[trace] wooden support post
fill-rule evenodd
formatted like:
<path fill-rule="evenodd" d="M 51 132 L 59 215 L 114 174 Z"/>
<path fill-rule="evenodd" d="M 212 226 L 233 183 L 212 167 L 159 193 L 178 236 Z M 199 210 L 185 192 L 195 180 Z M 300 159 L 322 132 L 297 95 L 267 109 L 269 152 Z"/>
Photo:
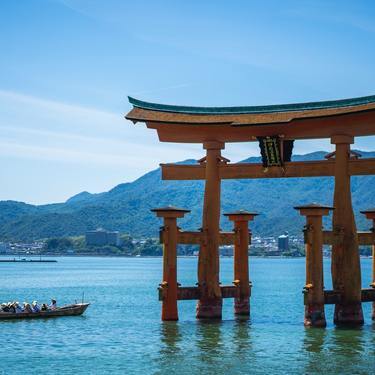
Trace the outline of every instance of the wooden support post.
<path fill-rule="evenodd" d="M 362 325 L 364 322 L 361 301 L 361 275 L 360 262 L 357 232 L 352 205 L 349 168 L 350 154 L 350 144 L 354 143 L 353 137 L 345 135 L 337 135 L 332 137 L 331 143 L 336 145 L 335 156 L 335 184 L 334 197 L 333 228 L 334 231 L 343 233 L 343 242 L 332 246 L 332 262 L 331 266 L 333 287 L 335 291 L 341 294 L 341 302 L 335 305 L 334 320 L 335 324 Z"/>
<path fill-rule="evenodd" d="M 234 222 L 235 241 L 234 246 L 234 279 L 233 284 L 239 288 L 239 297 L 234 299 L 234 312 L 238 315 L 250 315 L 250 306 L 251 284 L 249 280 L 249 255 L 248 253 L 249 249 L 251 232 L 249 232 L 248 223 L 253 220 L 257 214 L 241 210 L 235 212 L 223 214 Z"/>
<path fill-rule="evenodd" d="M 367 210 L 361 211 L 361 213 L 365 215 L 367 219 L 372 220 L 373 228 L 372 226 L 371 230 L 374 234 L 375 230 L 375 208 Z M 375 244 L 372 244 L 372 281 L 370 285 L 374 290 L 375 288 Z M 373 302 L 372 309 L 372 320 L 374 320 L 375 322 L 375 302 Z"/>
<path fill-rule="evenodd" d="M 316 204 L 308 204 L 310 205 L 294 207 L 299 210 L 301 215 L 306 216 L 305 239 L 306 261 L 306 284 L 304 288 L 304 292 L 306 296 L 305 301 L 305 309 L 304 326 L 325 327 L 326 323 L 324 307 L 324 294 L 323 271 L 323 251 L 322 253 L 323 243 L 322 217 L 328 215 L 332 207 L 323 206 Z"/>
<path fill-rule="evenodd" d="M 197 304 L 196 313 L 197 318 L 221 318 L 222 314 L 222 299 L 219 281 L 219 241 L 220 203 L 221 182 L 219 174 L 219 167 L 222 162 L 221 155 L 221 149 L 225 148 L 223 142 L 206 142 L 202 145 L 206 150 L 205 167 L 205 186 L 202 229 L 204 238 L 200 248 L 198 263 L 198 284 L 201 289 L 201 296 Z"/>
<path fill-rule="evenodd" d="M 166 321 L 170 320 L 174 321 L 178 320 L 177 297 L 177 234 L 178 230 L 177 225 L 177 218 L 181 218 L 190 211 L 173 207 L 165 207 L 163 208 L 152 209 L 151 211 L 156 213 L 158 217 L 162 217 L 164 221 L 164 226 L 162 227 L 163 235 L 163 279 L 160 285 L 163 294 L 162 311 L 162 320 Z"/>

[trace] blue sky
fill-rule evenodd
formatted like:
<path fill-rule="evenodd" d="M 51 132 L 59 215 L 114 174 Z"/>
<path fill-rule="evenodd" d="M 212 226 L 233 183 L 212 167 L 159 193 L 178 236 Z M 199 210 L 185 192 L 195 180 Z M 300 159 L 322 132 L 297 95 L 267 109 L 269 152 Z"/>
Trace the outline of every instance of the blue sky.
<path fill-rule="evenodd" d="M 130 108 L 126 98 L 128 94 L 144 100 L 174 104 L 211 106 L 270 104 L 344 98 L 375 94 L 375 1 L 287 1 L 187 1 L 3 0 L 0 6 L 0 198 L 36 203 L 59 202 L 81 191 L 100 192 L 126 181 L 131 181 L 163 162 L 202 157 L 203 152 L 200 146 L 159 143 L 156 134 L 141 124 L 136 126 L 122 118 Z M 257 144 L 228 144 L 225 153 L 233 162 L 258 153 Z M 295 152 L 300 153 L 332 148 L 327 140 L 297 142 Z M 375 151 L 375 137 L 356 139 L 355 148 Z"/>

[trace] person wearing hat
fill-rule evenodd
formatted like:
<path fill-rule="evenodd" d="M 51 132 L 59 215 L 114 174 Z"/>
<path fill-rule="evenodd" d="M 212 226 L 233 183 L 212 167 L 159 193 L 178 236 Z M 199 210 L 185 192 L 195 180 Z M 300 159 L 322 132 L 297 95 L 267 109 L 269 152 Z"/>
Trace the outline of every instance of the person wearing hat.
<path fill-rule="evenodd" d="M 32 304 L 33 313 L 34 312 L 40 312 L 40 306 L 39 306 L 37 301 L 33 301 Z"/>
<path fill-rule="evenodd" d="M 23 308 L 24 312 L 30 313 L 34 312 L 33 311 L 29 303 L 25 302 L 23 304 Z"/>
<path fill-rule="evenodd" d="M 9 302 L 9 312 L 14 313 L 16 312 L 15 303 L 16 302 Z"/>
<path fill-rule="evenodd" d="M 12 308 L 12 303 L 11 302 L 7 302 L 6 305 L 7 312 L 12 312 L 11 306 Z"/>
<path fill-rule="evenodd" d="M 57 301 L 55 299 L 51 299 L 51 304 L 49 305 L 49 309 L 51 310 L 55 310 L 57 307 Z"/>
<path fill-rule="evenodd" d="M 6 312 L 10 312 L 10 302 L 6 303 L 5 304 L 4 311 Z"/>
<path fill-rule="evenodd" d="M 15 302 L 14 305 L 16 314 L 17 313 L 22 313 L 23 311 L 23 310 L 19 304 L 19 302 Z"/>

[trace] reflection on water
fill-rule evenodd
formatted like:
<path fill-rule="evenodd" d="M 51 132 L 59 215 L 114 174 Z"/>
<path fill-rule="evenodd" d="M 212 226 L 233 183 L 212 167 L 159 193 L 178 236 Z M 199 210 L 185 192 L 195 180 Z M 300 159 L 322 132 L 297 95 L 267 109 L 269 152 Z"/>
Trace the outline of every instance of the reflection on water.
<path fill-rule="evenodd" d="M 160 326 L 161 330 L 160 335 L 162 344 L 164 344 L 161 349 L 165 354 L 174 353 L 178 353 L 180 350 L 178 344 L 182 339 L 180 331 L 179 324 L 176 322 L 170 321 L 172 322 L 162 322 Z"/>
<path fill-rule="evenodd" d="M 324 348 L 325 341 L 327 334 L 326 329 L 322 328 L 306 328 L 305 330 L 305 334 L 303 344 L 303 349 L 311 353 L 321 353 L 323 348 Z"/>
<path fill-rule="evenodd" d="M 361 355 L 364 351 L 363 332 L 363 328 L 352 328 L 354 329 L 346 328 L 334 328 L 332 331 L 331 347 L 332 353 L 349 357 L 356 361 L 356 356 Z"/>
<path fill-rule="evenodd" d="M 251 338 L 250 331 L 251 327 L 250 325 L 250 321 L 248 317 L 236 317 L 233 329 L 233 343 L 235 347 L 235 354 L 236 352 L 241 359 L 247 351 L 251 350 Z"/>
<path fill-rule="evenodd" d="M 179 322 L 167 322 L 161 323 L 160 330 L 160 336 L 161 346 L 158 354 L 158 370 L 155 372 L 159 374 L 172 373 L 176 373 L 180 374 L 189 373 L 202 373 L 202 374 L 215 372 L 220 373 L 241 373 L 252 355 L 251 328 L 250 319 L 237 319 L 229 321 L 192 321 L 187 324 Z M 181 363 L 186 363 L 186 366 L 181 366 Z M 180 364 L 177 370 L 176 363 Z"/>
<path fill-rule="evenodd" d="M 374 335 L 367 327 L 363 328 L 334 328 L 331 330 L 306 328 L 303 343 L 302 353 L 306 353 L 306 359 L 305 373 L 310 374 L 326 373 L 333 374 L 350 374 L 361 373 L 366 374 L 375 373 L 374 346 L 369 343 L 369 337 L 372 337 L 372 342 L 374 342 Z"/>
<path fill-rule="evenodd" d="M 367 358 L 367 353 L 370 348 L 364 341 L 364 332 L 362 328 L 334 328 L 331 332 L 330 340 L 327 345 L 331 354 L 335 359 L 330 365 L 330 370 L 334 370 L 339 371 L 340 368 L 351 368 L 353 373 L 360 373 L 361 367 L 360 362 L 368 360 L 368 364 L 370 365 L 372 360 L 373 366 L 375 366 L 374 358 Z M 373 372 L 375 372 L 375 367 L 373 367 Z"/>
<path fill-rule="evenodd" d="M 165 373 L 171 373 L 175 368 L 176 363 L 179 363 L 184 358 L 184 354 L 181 350 L 179 344 L 182 339 L 179 324 L 180 323 L 171 321 L 172 322 L 162 322 L 160 325 L 160 339 L 161 343 L 158 357 L 157 358 L 157 364 L 159 369 L 156 373 L 164 374 Z"/>
<path fill-rule="evenodd" d="M 206 321 L 202 320 L 197 322 L 196 327 L 196 345 L 199 350 L 200 356 L 200 360 L 204 363 L 211 365 L 214 365 L 220 358 L 223 352 L 223 345 L 221 332 L 223 323 L 220 321 Z"/>
<path fill-rule="evenodd" d="M 325 367 L 330 360 L 330 353 L 325 351 L 325 348 L 327 336 L 326 329 L 322 328 L 305 328 L 305 333 L 303 343 L 302 353 L 305 353 L 306 358 L 305 373 L 308 374 L 316 374 L 323 373 Z"/>

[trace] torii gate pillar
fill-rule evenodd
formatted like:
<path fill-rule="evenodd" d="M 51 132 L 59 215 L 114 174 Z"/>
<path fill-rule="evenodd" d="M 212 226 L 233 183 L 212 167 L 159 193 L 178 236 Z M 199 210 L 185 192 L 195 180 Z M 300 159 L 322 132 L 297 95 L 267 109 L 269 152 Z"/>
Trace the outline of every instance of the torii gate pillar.
<path fill-rule="evenodd" d="M 357 232 L 352 204 L 350 184 L 349 164 L 350 154 L 350 144 L 354 144 L 354 137 L 346 135 L 336 135 L 331 138 L 331 143 L 336 145 L 335 158 L 335 184 L 334 195 L 333 230 L 337 232 L 342 232 L 343 236 L 343 241 L 339 244 L 332 245 L 332 278 L 334 290 L 341 294 L 341 301 L 335 305 L 334 320 L 335 324 L 349 324 L 362 325 L 364 322 L 361 301 L 361 275 L 360 262 Z"/>
<path fill-rule="evenodd" d="M 236 235 L 236 239 L 234 245 L 234 285 L 239 288 L 239 295 L 234 302 L 234 313 L 238 315 L 250 316 L 250 306 L 251 284 L 249 280 L 249 248 L 251 236 L 248 226 L 250 221 L 252 221 L 258 214 L 242 210 L 231 213 L 223 214 L 234 222 L 234 232 Z"/>
<path fill-rule="evenodd" d="M 223 142 L 211 141 L 203 144 L 204 149 L 206 149 L 205 186 L 202 230 L 204 235 L 204 239 L 199 251 L 198 270 L 198 284 L 200 288 L 200 298 L 197 305 L 196 312 L 197 318 L 220 319 L 222 316 L 222 297 L 219 282 L 219 243 L 220 203 L 221 183 L 219 171 L 219 167 L 222 162 L 221 151 L 225 146 Z"/>
<path fill-rule="evenodd" d="M 304 288 L 305 299 L 305 315 L 304 322 L 305 326 L 314 327 L 326 327 L 326 322 L 324 305 L 325 303 L 324 293 L 323 260 L 323 242 L 322 217 L 328 215 L 333 208 L 316 204 L 310 204 L 308 205 L 294 207 L 299 210 L 301 215 L 306 216 L 305 237 L 306 263 L 306 284 Z"/>
<path fill-rule="evenodd" d="M 178 230 L 177 223 L 177 218 L 183 218 L 186 213 L 191 212 L 188 210 L 181 209 L 171 206 L 152 209 L 151 211 L 156 213 L 157 217 L 163 218 L 164 224 L 162 228 L 163 240 L 163 279 L 160 287 L 163 292 L 162 313 L 162 321 L 174 321 L 178 320 L 178 310 L 177 306 L 178 294 L 177 271 L 177 246 L 178 242 L 177 237 Z"/>

